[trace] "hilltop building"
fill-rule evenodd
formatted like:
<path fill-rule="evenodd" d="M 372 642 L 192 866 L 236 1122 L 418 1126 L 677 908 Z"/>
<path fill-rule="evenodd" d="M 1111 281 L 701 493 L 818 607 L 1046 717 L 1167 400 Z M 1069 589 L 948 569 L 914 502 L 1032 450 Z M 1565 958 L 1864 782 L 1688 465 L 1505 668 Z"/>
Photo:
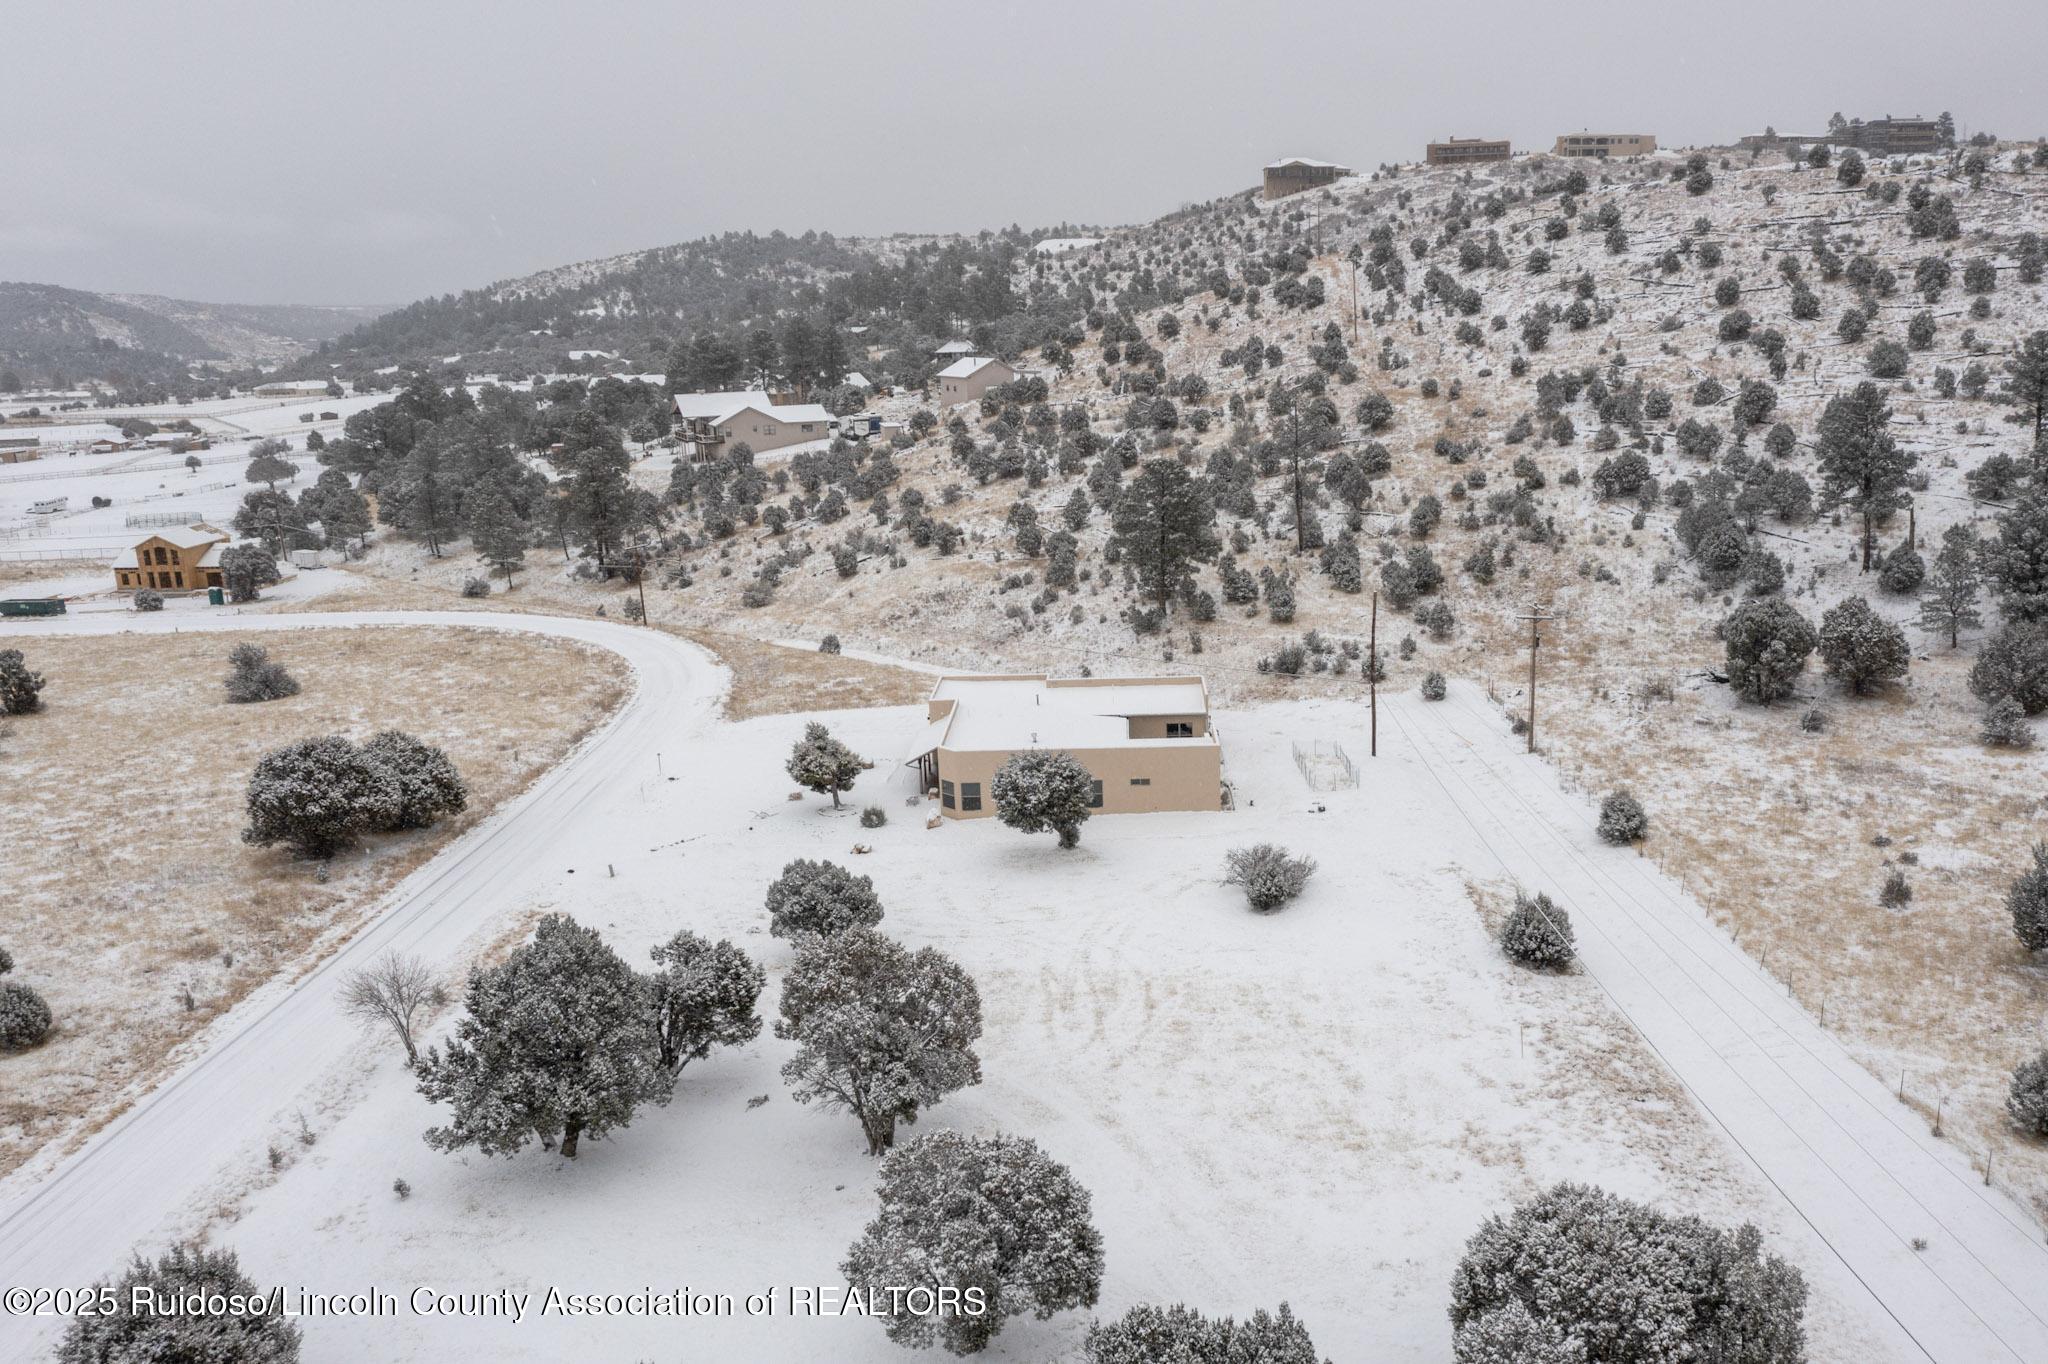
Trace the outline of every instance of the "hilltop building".
<path fill-rule="evenodd" d="M 1349 167 L 1307 158 L 1285 158 L 1263 167 L 1263 199 L 1270 201 L 1327 185 L 1354 173 Z"/>
<path fill-rule="evenodd" d="M 1583 133 L 1561 135 L 1556 139 L 1553 155 L 1569 158 L 1605 159 L 1646 155 L 1658 150 L 1654 134 L 1595 134 Z"/>
<path fill-rule="evenodd" d="M 1462 139 L 1454 137 L 1444 142 L 1432 142 L 1427 145 L 1425 161 L 1430 165 L 1462 165 L 1506 161 L 1511 158 L 1510 141 L 1479 138 Z"/>
<path fill-rule="evenodd" d="M 938 793 L 942 816 L 966 820 L 994 814 L 992 783 L 996 771 L 1014 755 L 1036 748 L 1068 752 L 1095 778 L 1093 809 L 1102 813 L 1218 810 L 1223 798 L 1220 741 L 1210 721 L 1207 685 L 1201 676 L 1049 679 L 1044 675 L 946 676 L 937 681 L 927 701 L 927 721 L 904 761 L 917 770 L 921 790 Z"/>
<path fill-rule="evenodd" d="M 947 406 L 978 400 L 987 389 L 996 385 L 1014 382 L 1020 375 L 1015 368 L 997 359 L 970 356 L 956 361 L 939 372 L 935 379 L 936 401 Z"/>

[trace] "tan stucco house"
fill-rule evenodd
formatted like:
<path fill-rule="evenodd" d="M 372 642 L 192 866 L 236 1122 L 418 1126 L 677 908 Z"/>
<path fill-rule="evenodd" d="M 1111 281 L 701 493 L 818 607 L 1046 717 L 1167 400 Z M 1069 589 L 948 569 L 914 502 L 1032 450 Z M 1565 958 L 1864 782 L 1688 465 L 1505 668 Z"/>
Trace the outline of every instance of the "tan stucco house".
<path fill-rule="evenodd" d="M 957 361 L 938 372 L 934 382 L 936 400 L 943 405 L 949 406 L 978 400 L 989 387 L 1013 382 L 1019 377 L 1017 369 L 997 359 L 970 356 Z"/>
<path fill-rule="evenodd" d="M 113 562 L 117 590 L 195 591 L 224 585 L 219 559 L 230 538 L 227 533 L 205 525 L 158 530 L 121 552 Z"/>
<path fill-rule="evenodd" d="M 719 393 L 678 394 L 673 397 L 681 438 L 693 442 L 700 457 L 707 457 L 743 441 L 756 453 L 827 438 L 833 434 L 832 416 L 822 405 L 777 402 L 774 395 L 758 390 Z"/>
<path fill-rule="evenodd" d="M 938 794 L 940 813 L 947 818 L 975 819 L 995 813 L 991 784 L 996 771 L 1015 754 L 1035 748 L 1069 752 L 1096 779 L 1094 809 L 1104 814 L 1218 810 L 1223 800 L 1220 741 L 1210 722 L 1207 683 L 1199 676 L 1049 679 L 1042 674 L 944 677 L 937 682 L 927 701 L 927 721 L 904 762 L 916 769 L 921 791 Z"/>

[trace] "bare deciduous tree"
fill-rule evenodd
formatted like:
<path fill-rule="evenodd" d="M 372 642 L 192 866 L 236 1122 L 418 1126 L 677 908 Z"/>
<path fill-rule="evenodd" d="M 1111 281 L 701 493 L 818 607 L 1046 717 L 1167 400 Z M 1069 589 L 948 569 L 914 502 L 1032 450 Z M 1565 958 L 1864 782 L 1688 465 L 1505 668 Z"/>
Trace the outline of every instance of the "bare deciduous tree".
<path fill-rule="evenodd" d="M 369 966 L 353 971 L 344 984 L 340 1002 L 345 1013 L 370 1027 L 381 1023 L 393 1028 L 406 1051 L 409 1065 L 419 1059 L 413 1029 L 420 1012 L 446 1003 L 446 995 L 421 959 L 389 952 Z"/>

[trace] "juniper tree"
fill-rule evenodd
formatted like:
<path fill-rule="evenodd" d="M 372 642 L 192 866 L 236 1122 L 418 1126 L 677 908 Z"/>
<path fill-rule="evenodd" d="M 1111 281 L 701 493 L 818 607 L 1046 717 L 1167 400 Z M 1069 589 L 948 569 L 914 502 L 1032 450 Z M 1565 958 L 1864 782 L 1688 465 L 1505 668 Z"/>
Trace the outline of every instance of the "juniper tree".
<path fill-rule="evenodd" d="M 1925 580 L 1926 568 L 1924 561 L 1909 541 L 1903 540 L 1883 557 L 1879 573 L 1879 586 L 1887 593 L 1902 595 L 1917 591 Z"/>
<path fill-rule="evenodd" d="M 870 928 L 856 927 L 834 936 L 806 939 L 783 985 L 775 1035 L 797 1044 L 796 1052 L 781 1069 L 797 1101 L 849 1110 L 861 1125 L 870 1155 L 880 1155 L 893 1145 L 897 1123 L 914 1123 L 921 1113 L 957 1089 L 981 1082 L 980 1062 L 972 1047 L 982 1031 L 981 1003 L 973 980 L 952 960 L 930 946 L 912 952 Z"/>
<path fill-rule="evenodd" d="M 673 1076 L 663 1065 L 647 1017 L 645 984 L 593 929 L 583 927 L 564 914 L 544 916 L 533 937 L 495 967 L 472 969 L 455 1037 L 443 1048 L 430 1048 L 415 1067 L 419 1090 L 430 1102 L 450 1105 L 452 1121 L 425 1133 L 428 1145 L 446 1152 L 474 1146 L 488 1155 L 514 1156 L 533 1140 L 574 1160 L 584 1137 L 595 1140 L 629 1124 L 641 1103 L 665 1104 L 672 1094 Z"/>
<path fill-rule="evenodd" d="M 1568 913 L 1554 903 L 1546 893 L 1539 892 L 1533 897 L 1518 891 L 1515 906 L 1504 918 L 1497 938 L 1502 950 L 1512 960 L 1523 965 L 1546 970 L 1560 970 L 1569 965 L 1575 956 L 1575 939 Z"/>
<path fill-rule="evenodd" d="M 220 564 L 226 594 L 231 602 L 241 603 L 257 600 L 263 587 L 277 584 L 282 581 L 274 556 L 259 545 L 245 544 L 228 547 L 222 553 Z"/>
<path fill-rule="evenodd" d="M 1873 564 L 1875 526 L 1897 510 L 1906 479 L 1918 457 L 1902 449 L 1886 430 L 1892 414 L 1878 385 L 1865 381 L 1849 394 L 1830 399 L 1819 422 L 1817 450 L 1827 496 L 1845 500 L 1863 522 L 1862 568 L 1867 571 Z"/>
<path fill-rule="evenodd" d="M 1729 681 L 1740 697 L 1764 705 L 1792 694 L 1795 684 L 1818 640 L 1812 625 L 1781 597 L 1771 596 L 1751 600 L 1735 610 L 1722 624 Z"/>
<path fill-rule="evenodd" d="M 840 794 L 851 790 L 859 774 L 867 765 L 864 760 L 830 734 L 822 723 L 808 722 L 802 737 L 796 742 L 785 765 L 787 775 L 801 786 L 818 793 L 831 795 L 834 809 L 841 808 Z"/>
<path fill-rule="evenodd" d="M 381 764 L 368 761 L 361 750 L 344 736 L 331 735 L 293 742 L 263 755 L 254 769 L 245 795 L 249 822 L 242 834 L 243 841 L 257 847 L 284 843 L 301 857 L 324 858 L 349 845 L 366 829 L 386 827 L 397 816 L 402 800 L 398 777 Z"/>
<path fill-rule="evenodd" d="M 1824 613 L 1818 635 L 1818 648 L 1827 673 L 1843 682 L 1856 694 L 1864 694 L 1874 686 L 1905 675 L 1910 655 L 1901 628 L 1877 614 L 1862 596 L 1852 596 Z"/>
<path fill-rule="evenodd" d="M 2016 1067 L 2010 1082 L 2006 1105 L 2007 1112 L 2021 1130 L 2036 1138 L 2048 1138 L 2048 1050 L 2043 1050 L 2040 1054 Z"/>
<path fill-rule="evenodd" d="M 1001 765 L 992 778 L 991 789 L 998 818 L 1005 824 L 1029 835 L 1054 830 L 1061 850 L 1079 846 L 1081 825 L 1091 816 L 1096 785 L 1091 773 L 1069 752 L 1034 748 L 1015 754 Z"/>
<path fill-rule="evenodd" d="M 1609 844 L 1628 844 L 1640 841 L 1647 836 L 1648 828 L 1647 816 L 1638 800 L 1627 789 L 1613 791 L 1603 800 L 1597 824 L 1598 835 Z"/>
<path fill-rule="evenodd" d="M 44 675 L 27 668 L 24 652 L 17 649 L 0 649 L 0 714 L 21 715 L 33 713 L 42 707 L 40 694 L 45 684 Z"/>
<path fill-rule="evenodd" d="M 1657 1364 L 1674 1358 L 1743 1360 L 1745 1364 L 1801 1364 L 1805 1357 L 1803 1314 L 1807 1290 L 1799 1270 L 1764 1250 L 1761 1234 L 1747 1224 L 1732 1233 L 1692 1217 L 1675 1217 L 1588 1186 L 1558 1184 L 1504 1218 L 1493 1216 L 1471 1237 L 1453 1278 L 1449 1318 L 1460 1339 L 1497 1314 L 1529 1317 L 1570 1341 L 1578 1352 L 1549 1358 L 1597 1359 L 1609 1364 Z M 1546 1359 L 1543 1353 L 1507 1356 L 1459 1353 L 1461 1364 L 1511 1359 L 1517 1364 Z"/>
<path fill-rule="evenodd" d="M 2048 622 L 2010 622 L 1985 642 L 1967 680 L 1972 693 L 1988 705 L 2008 696 L 2017 702 L 2028 716 L 2048 710 Z"/>
<path fill-rule="evenodd" d="M 857 876 L 831 862 L 797 859 L 787 863 L 779 877 L 767 888 L 765 899 L 772 936 L 801 940 L 808 935 L 833 936 L 853 928 L 873 928 L 885 913 L 869 876 Z"/>
<path fill-rule="evenodd" d="M 2012 696 L 2004 696 L 1988 706 L 1979 737 L 1982 742 L 1995 746 L 2022 749 L 2032 748 L 2036 739 L 2023 707 Z"/>
<path fill-rule="evenodd" d="M 46 1001 L 35 989 L 19 981 L 0 980 L 0 1050 L 22 1049 L 37 1045 L 45 1038 L 53 1024 L 53 1015 Z"/>
<path fill-rule="evenodd" d="M 1979 543 L 1973 526 L 1961 521 L 1944 531 L 1942 548 L 1936 554 L 1931 571 L 1923 585 L 1918 622 L 1922 629 L 1949 636 L 1951 648 L 1959 647 L 1960 632 L 1983 624 L 1976 606 L 1980 583 L 1979 564 Z"/>
<path fill-rule="evenodd" d="M 1213 530 L 1214 508 L 1205 486 L 1176 460 L 1163 458 L 1147 462 L 1119 495 L 1112 514 L 1112 548 L 1136 571 L 1141 591 L 1154 601 L 1163 614 L 1192 578 L 1193 564 L 1214 559 L 1220 547 Z"/>
<path fill-rule="evenodd" d="M 889 1337 L 898 1345 L 916 1348 L 939 1344 L 958 1356 L 986 1349 L 1010 1317 L 1029 1312 L 1041 1321 L 1064 1309 L 1093 1306 L 1098 1298 L 1104 1264 L 1102 1236 L 1093 1223 L 1091 1197 L 1067 1169 L 1029 1139 L 1004 1135 L 972 1136 L 941 1129 L 889 1154 L 880 1167 L 879 1210 L 840 1266 L 850 1285 L 866 1290 L 878 1305 Z M 942 1285 L 980 1296 L 982 1311 L 965 1311 L 890 1293 L 893 1285 Z"/>
<path fill-rule="evenodd" d="M 1276 1314 L 1261 1308 L 1241 1322 L 1227 1316 L 1211 1319 L 1181 1304 L 1164 1308 L 1145 1303 L 1131 1308 L 1113 1322 L 1092 1324 L 1083 1347 L 1086 1364 L 1323 1364 L 1306 1329 L 1284 1301 Z"/>
<path fill-rule="evenodd" d="M 2036 842 L 2032 850 L 2033 865 L 2012 882 L 2007 895 L 2007 906 L 2016 934 L 2024 948 L 2033 952 L 2048 950 L 2048 842 Z"/>
<path fill-rule="evenodd" d="M 299 692 L 300 685 L 289 673 L 283 664 L 270 660 L 264 647 L 251 643 L 243 643 L 233 647 L 229 653 L 230 671 L 224 683 L 229 703 L 254 703 L 289 697 Z"/>
<path fill-rule="evenodd" d="M 73 1318 L 55 1353 L 57 1364 L 289 1364 L 300 1358 L 300 1329 L 276 1307 L 277 1300 L 242 1271 L 236 1251 L 226 1248 L 209 1250 L 194 1244 L 179 1244 L 150 1262 L 138 1254 L 117 1279 L 96 1283 L 88 1301 L 111 1304 L 110 1309 L 84 1312 Z M 239 1313 L 206 1310 L 201 1303 L 235 1297 L 254 1305 Z"/>
<path fill-rule="evenodd" d="M 370 826 L 381 831 L 427 828 L 445 814 L 458 813 L 466 807 L 466 786 L 452 761 L 441 748 L 427 744 L 405 731 L 387 730 L 372 736 L 362 747 L 363 758 L 387 774 L 397 797 L 385 820 Z"/>
<path fill-rule="evenodd" d="M 765 972 L 740 949 L 724 939 L 714 943 L 685 929 L 649 951 L 657 970 L 644 981 L 659 1063 L 673 1076 L 691 1061 L 705 1058 L 714 1046 L 742 1045 L 760 1035 L 761 1021 L 755 1006 L 765 983 Z"/>

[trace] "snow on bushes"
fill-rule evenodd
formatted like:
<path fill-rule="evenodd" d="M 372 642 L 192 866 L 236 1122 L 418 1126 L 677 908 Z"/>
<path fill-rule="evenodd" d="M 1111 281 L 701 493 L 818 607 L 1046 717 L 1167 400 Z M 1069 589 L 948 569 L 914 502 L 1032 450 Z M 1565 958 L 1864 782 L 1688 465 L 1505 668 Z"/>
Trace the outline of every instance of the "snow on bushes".
<path fill-rule="evenodd" d="M 1617 845 L 1634 843 L 1647 836 L 1648 826 L 1647 816 L 1639 801 L 1624 789 L 1609 794 L 1602 802 L 1597 829 L 1599 836 L 1606 842 Z"/>
<path fill-rule="evenodd" d="M 869 876 L 857 876 L 831 862 L 796 859 L 786 864 L 780 876 L 767 889 L 765 901 L 770 917 L 770 933 L 777 937 L 799 939 L 809 935 L 833 936 L 854 928 L 872 928 L 882 920 L 884 911 Z"/>
<path fill-rule="evenodd" d="M 1473 1235 L 1453 1276 L 1450 1312 L 1458 1364 L 1529 1364 L 1533 1361 L 1600 1360 L 1620 1364 L 1650 1364 L 1673 1359 L 1740 1359 L 1749 1364 L 1800 1364 L 1805 1358 L 1803 1316 L 1807 1287 L 1799 1271 L 1775 1255 L 1764 1254 L 1761 1233 L 1747 1224 L 1732 1232 L 1689 1216 L 1672 1216 L 1590 1186 L 1561 1183 L 1504 1217 L 1493 1216 Z"/>
<path fill-rule="evenodd" d="M 1910 657 L 1902 629 L 1877 614 L 1861 595 L 1848 597 L 1824 613 L 1817 638 L 1819 651 L 1827 673 L 1847 685 L 1854 694 L 1863 694 L 1880 684 L 1905 675 Z"/>
<path fill-rule="evenodd" d="M 1432 669 L 1426 672 L 1420 687 L 1420 692 L 1423 700 L 1435 702 L 1444 700 L 1447 694 L 1447 685 L 1445 677 L 1441 671 Z"/>
<path fill-rule="evenodd" d="M 2040 1055 L 2019 1065 L 2012 1075 L 2006 1108 L 2013 1121 L 2030 1134 L 2037 1137 L 2048 1138 L 2048 1050 L 2044 1050 Z"/>
<path fill-rule="evenodd" d="M 869 1223 L 841 1266 L 850 1284 L 870 1294 L 893 1342 L 914 1349 L 940 1344 L 956 1355 L 984 1350 L 1010 1317 L 1028 1312 L 1043 1320 L 1062 1310 L 1096 1304 L 1104 1266 L 1103 1240 L 1092 1220 L 1091 1197 L 1067 1169 L 1027 1138 L 997 1134 L 977 1137 L 942 1129 L 891 1153 L 880 1166 L 879 1214 Z M 902 1294 L 902 1285 L 941 1285 L 959 1292 L 951 1306 L 932 1293 Z"/>
<path fill-rule="evenodd" d="M 360 747 L 344 736 L 330 735 L 295 742 L 264 755 L 252 774 L 246 796 L 249 822 L 241 837 L 252 846 L 286 845 L 303 857 L 326 857 L 354 843 L 363 833 L 428 827 L 439 815 L 464 809 L 467 789 L 445 753 L 400 731 L 384 731 Z"/>
<path fill-rule="evenodd" d="M 796 1101 L 849 1110 L 861 1125 L 870 1155 L 880 1155 L 892 1147 L 897 1123 L 914 1123 L 921 1112 L 957 1089 L 981 1082 L 980 1062 L 972 1047 L 982 1032 L 981 1002 L 974 982 L 959 965 L 932 947 L 911 951 L 871 929 L 857 926 L 836 936 L 806 939 L 782 986 L 776 1036 L 797 1043 L 797 1052 L 781 1069 Z"/>
<path fill-rule="evenodd" d="M 133 596 L 133 607 L 139 612 L 155 612 L 163 609 L 164 599 L 161 593 L 152 589 L 140 589 Z"/>
<path fill-rule="evenodd" d="M 43 675 L 27 668 L 23 652 L 16 649 L 0 650 L 0 714 L 23 715 L 35 712 L 41 707 L 40 693 L 45 683 Z"/>
<path fill-rule="evenodd" d="M 151 1263 L 138 1255 L 117 1281 L 97 1283 L 89 1301 L 111 1303 L 111 1309 L 89 1311 L 74 1318 L 56 1352 L 57 1364 L 162 1364 L 166 1361 L 203 1361 L 207 1364 L 291 1364 L 299 1359 L 300 1329 L 265 1301 L 265 1291 L 243 1273 L 233 1249 L 208 1250 L 194 1245 L 177 1245 Z M 185 1304 L 215 1296 L 243 1298 L 251 1307 L 240 1312 L 190 1311 Z"/>
<path fill-rule="evenodd" d="M 53 1016 L 46 1002 L 33 988 L 15 981 L 0 981 L 0 1049 L 24 1049 L 39 1044 L 48 1033 L 53 1023 Z"/>
<path fill-rule="evenodd" d="M 685 929 L 649 952 L 658 969 L 646 982 L 647 997 L 660 1063 L 673 1076 L 692 1060 L 704 1059 L 714 1046 L 735 1046 L 755 1039 L 762 1028 L 756 1005 L 766 980 L 762 968 L 728 940 L 714 943 Z"/>
<path fill-rule="evenodd" d="M 1028 835 L 1054 830 L 1061 850 L 1079 845 L 1081 825 L 1090 817 L 1096 783 L 1087 769 L 1069 752 L 1033 748 L 1013 755 L 994 774 L 990 787 L 999 821 Z"/>
<path fill-rule="evenodd" d="M 1575 956 L 1575 939 L 1568 913 L 1553 903 L 1546 893 L 1539 892 L 1533 897 L 1518 891 L 1515 906 L 1504 919 L 1499 932 L 1499 943 L 1505 954 L 1517 963 L 1537 969 L 1559 970 L 1569 965 Z"/>
<path fill-rule="evenodd" d="M 428 1145 L 446 1152 L 474 1146 L 488 1155 L 513 1156 L 535 1139 L 573 1160 L 583 1137 L 598 1140 L 611 1130 L 627 1126 L 641 1102 L 667 1103 L 673 1088 L 673 1071 L 663 1066 L 649 1025 L 648 992 L 641 979 L 596 933 L 562 914 L 544 916 L 533 937 L 495 967 L 472 969 L 456 1034 L 445 1048 L 430 1048 L 414 1068 L 423 1097 L 452 1107 L 451 1121 L 424 1134 Z"/>
<path fill-rule="evenodd" d="M 225 683 L 229 703 L 254 703 L 289 697 L 298 693 L 301 687 L 281 663 L 270 661 L 266 648 L 252 643 L 243 643 L 233 647 L 229 653 L 230 671 Z"/>
<path fill-rule="evenodd" d="M 2036 842 L 2032 849 L 2033 867 L 2015 879 L 2008 891 L 2007 904 L 2016 934 L 2025 948 L 2036 952 L 2048 950 L 2048 842 Z"/>
<path fill-rule="evenodd" d="M 851 790 L 859 773 L 869 765 L 844 744 L 832 737 L 824 725 L 811 721 L 792 750 L 785 769 L 789 776 L 801 786 L 821 794 L 831 794 L 835 810 L 841 807 L 840 794 Z"/>
<path fill-rule="evenodd" d="M 1084 1358 L 1088 1364 L 1282 1364 L 1320 1364 L 1321 1358 L 1304 1326 L 1284 1301 L 1276 1314 L 1259 1309 L 1241 1323 L 1228 1316 L 1211 1319 L 1184 1305 L 1165 1307 L 1143 1304 L 1133 1307 L 1113 1323 L 1093 1323 L 1086 1338 Z"/>
<path fill-rule="evenodd" d="M 1722 622 L 1729 682 L 1743 699 L 1764 704 L 1790 696 L 1807 658 L 1818 644 L 1812 625 L 1791 605 L 1775 595 L 1746 602 Z"/>
<path fill-rule="evenodd" d="M 1317 866 L 1312 858 L 1293 856 L 1277 845 L 1263 843 L 1228 851 L 1224 884 L 1241 886 L 1252 909 L 1262 912 L 1272 911 L 1299 896 Z"/>

